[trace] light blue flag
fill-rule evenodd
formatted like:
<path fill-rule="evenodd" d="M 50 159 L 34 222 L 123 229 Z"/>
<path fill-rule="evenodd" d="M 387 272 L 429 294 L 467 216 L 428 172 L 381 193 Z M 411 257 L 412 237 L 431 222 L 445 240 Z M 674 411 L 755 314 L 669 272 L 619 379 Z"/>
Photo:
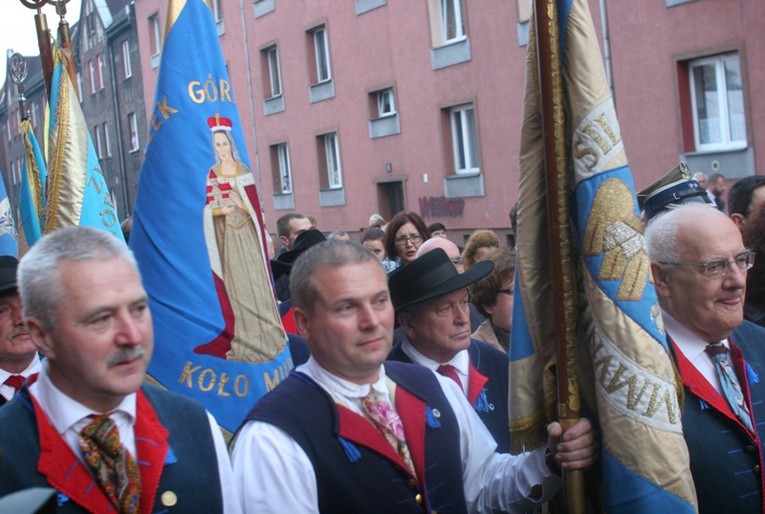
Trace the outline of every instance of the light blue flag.
<path fill-rule="evenodd" d="M 518 252 L 511 346 L 511 433 L 528 450 L 544 441 L 544 427 L 555 407 L 553 371 L 564 367 L 575 368 L 579 356 L 579 385 L 583 398 L 597 414 L 602 438 L 603 507 L 607 513 L 695 513 L 696 493 L 690 476 L 688 451 L 683 438 L 677 383 L 668 350 L 644 244 L 635 191 L 587 0 L 552 0 L 545 3 L 545 13 L 552 12 L 558 38 L 538 46 L 551 54 L 538 59 L 536 35 L 530 38 L 527 60 L 521 152 L 521 180 L 518 216 Z M 551 259 L 547 225 L 563 225 L 572 243 L 570 267 L 573 271 L 563 289 L 573 300 L 574 337 L 579 351 L 563 364 L 555 362 L 555 341 L 566 332 L 553 317 Z M 557 151 L 556 169 L 562 170 L 570 209 L 556 213 L 561 219 L 547 220 L 544 145 L 552 145 Z M 543 127 L 539 99 L 548 96 L 539 87 L 540 63 L 550 63 L 560 78 L 558 111 L 551 127 Z"/>
<path fill-rule="evenodd" d="M 20 196 L 19 201 L 19 208 L 21 220 L 20 227 L 23 242 L 22 246 L 27 249 L 34 245 L 42 236 L 42 229 L 45 204 L 44 190 L 47 174 L 45 161 L 31 124 L 29 120 L 24 120 L 21 129 L 23 135 L 25 147 L 24 157 L 22 163 Z"/>
<path fill-rule="evenodd" d="M 17 232 L 9 200 L 2 177 L 0 176 L 0 255 L 9 255 L 14 257 L 18 257 L 18 239 Z"/>
<path fill-rule="evenodd" d="M 170 1 L 168 7 L 168 27 L 162 54 L 146 156 L 139 183 L 130 245 L 136 255 L 151 302 L 156 344 L 148 374 L 166 388 L 202 401 L 225 430 L 234 431 L 252 405 L 289 373 L 293 366 L 273 293 L 260 205 L 250 167 L 240 120 L 221 50 L 213 16 L 203 0 Z"/>
<path fill-rule="evenodd" d="M 104 179 L 72 81 L 67 71 L 68 52 L 56 48 L 54 55 L 54 68 L 51 87 L 48 170 L 45 194 L 45 207 L 43 233 L 47 234 L 61 227 L 82 225 L 109 231 L 121 240 L 124 240 L 111 194 Z"/>

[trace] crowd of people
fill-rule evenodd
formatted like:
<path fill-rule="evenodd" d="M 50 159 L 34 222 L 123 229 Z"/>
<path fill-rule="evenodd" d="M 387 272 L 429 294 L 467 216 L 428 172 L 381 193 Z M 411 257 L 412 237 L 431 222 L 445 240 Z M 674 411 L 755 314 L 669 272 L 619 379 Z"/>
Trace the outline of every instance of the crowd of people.
<path fill-rule="evenodd" d="M 196 402 L 151 385 L 144 379 L 154 344 L 152 315 L 135 258 L 125 245 L 104 232 L 81 227 L 61 229 L 45 236 L 18 262 L 14 257 L 0 256 L 0 496 L 34 487 L 53 488 L 61 512 L 376 512 L 528 512 L 537 510 L 561 488 L 561 471 L 591 468 L 597 461 L 600 443 L 594 422 L 584 417 L 565 430 L 557 421 L 547 425 L 548 442 L 540 449 L 515 455 L 510 452 L 508 377 L 514 295 L 515 248 L 504 247 L 493 230 L 476 230 L 459 248 L 442 223 L 427 225 L 417 213 L 402 210 L 387 221 L 374 214 L 358 236 L 339 229 L 324 235 L 310 216 L 292 212 L 276 221 L 276 238 L 282 247 L 272 255 L 271 268 L 283 326 L 292 336 L 294 371 L 243 415 L 243 423 L 227 445 L 214 417 Z M 732 185 L 725 204 L 716 176 L 708 194 L 700 176 L 647 193 L 645 243 L 667 340 L 683 389 L 682 420 L 700 512 L 765 513 L 763 470 L 765 425 L 765 176 L 748 177 Z"/>

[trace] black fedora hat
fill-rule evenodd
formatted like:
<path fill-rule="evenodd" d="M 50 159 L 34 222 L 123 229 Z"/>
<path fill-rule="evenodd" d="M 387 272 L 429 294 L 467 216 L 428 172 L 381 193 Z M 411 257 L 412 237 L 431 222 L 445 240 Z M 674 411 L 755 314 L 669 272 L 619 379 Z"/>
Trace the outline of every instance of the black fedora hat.
<path fill-rule="evenodd" d="M 10 291 L 14 291 L 17 289 L 16 276 L 18 264 L 18 260 L 14 257 L 9 255 L 2 255 L 0 258 L 0 293 L 4 293 Z"/>
<path fill-rule="evenodd" d="M 285 274 L 289 274 L 294 263 L 301 254 L 311 247 L 326 240 L 322 232 L 316 229 L 310 229 L 298 235 L 292 249 L 271 260 L 271 266 L 274 280 Z"/>
<path fill-rule="evenodd" d="M 437 248 L 428 252 L 406 265 L 396 270 L 389 275 L 389 286 L 392 302 L 396 311 L 446 294 L 463 288 L 479 280 L 493 271 L 494 263 L 489 260 L 479 261 L 462 274 L 458 272 L 451 260 L 443 249 Z"/>

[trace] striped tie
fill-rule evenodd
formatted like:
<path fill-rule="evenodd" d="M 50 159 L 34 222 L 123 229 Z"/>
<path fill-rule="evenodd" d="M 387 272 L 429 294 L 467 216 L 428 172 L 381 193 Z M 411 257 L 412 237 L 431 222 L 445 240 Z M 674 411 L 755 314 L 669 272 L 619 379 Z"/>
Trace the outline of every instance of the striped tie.
<path fill-rule="evenodd" d="M 727 347 L 721 343 L 712 343 L 707 345 L 705 350 L 710 356 L 715 364 L 715 368 L 719 377 L 724 396 L 732 410 L 748 429 L 753 433 L 753 426 L 750 415 L 745 403 L 744 396 L 734 370 L 728 357 L 729 351 Z"/>

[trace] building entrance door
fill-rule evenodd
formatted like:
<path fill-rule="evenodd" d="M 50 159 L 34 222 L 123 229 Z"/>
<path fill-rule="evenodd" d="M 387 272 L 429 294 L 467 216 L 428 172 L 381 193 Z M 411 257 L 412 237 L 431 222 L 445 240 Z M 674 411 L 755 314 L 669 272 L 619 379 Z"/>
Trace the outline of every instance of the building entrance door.
<path fill-rule="evenodd" d="M 397 179 L 396 181 L 380 182 L 377 183 L 377 194 L 378 198 L 379 212 L 386 220 L 390 220 L 396 213 L 405 209 L 403 181 Z"/>

